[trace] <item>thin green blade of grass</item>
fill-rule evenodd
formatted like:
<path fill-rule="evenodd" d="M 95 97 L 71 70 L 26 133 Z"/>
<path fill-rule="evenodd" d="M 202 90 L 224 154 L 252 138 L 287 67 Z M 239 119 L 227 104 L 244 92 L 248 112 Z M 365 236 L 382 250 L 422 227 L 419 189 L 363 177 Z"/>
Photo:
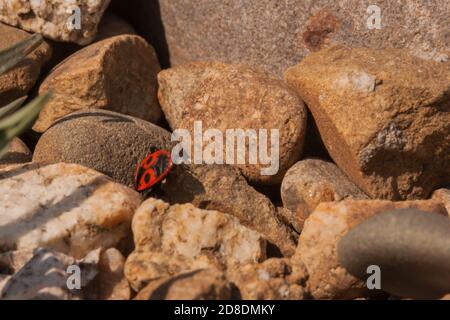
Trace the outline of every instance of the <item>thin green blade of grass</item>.
<path fill-rule="evenodd" d="M 0 121 L 0 131 L 12 132 L 16 133 L 19 132 L 22 127 L 26 127 L 26 124 L 31 124 L 37 116 L 43 107 L 48 101 L 50 99 L 51 93 L 47 93 L 43 95 L 36 98 L 24 107 L 17 111 L 13 114 L 1 120 Z M 7 138 L 11 137 L 8 133 Z"/>
<path fill-rule="evenodd" d="M 23 108 L 12 115 L 3 120 L 0 120 L 0 159 L 6 151 L 8 143 L 15 137 L 19 135 L 24 132 L 27 128 L 31 126 L 36 119 L 39 113 L 43 107 L 48 101 L 50 99 L 51 93 L 47 93 L 44 95 L 36 98 Z"/>
<path fill-rule="evenodd" d="M 0 119 L 10 114 L 15 111 L 24 103 L 27 98 L 27 95 L 16 100 L 5 106 L 0 108 Z"/>
<path fill-rule="evenodd" d="M 0 75 L 8 71 L 22 61 L 28 54 L 32 52 L 43 43 L 43 37 L 39 34 L 35 34 L 27 39 L 22 41 L 7 49 L 0 52 Z"/>

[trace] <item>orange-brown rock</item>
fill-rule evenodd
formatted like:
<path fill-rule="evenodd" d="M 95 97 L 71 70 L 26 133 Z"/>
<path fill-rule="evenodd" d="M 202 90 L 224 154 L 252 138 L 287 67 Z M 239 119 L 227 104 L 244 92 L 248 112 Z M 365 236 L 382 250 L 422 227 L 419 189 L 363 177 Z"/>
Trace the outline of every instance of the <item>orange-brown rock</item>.
<path fill-rule="evenodd" d="M 450 62 L 438 62 L 423 56 L 413 55 L 407 49 L 383 49 L 352 48 L 341 46 L 335 46 L 310 55 L 299 64 L 286 71 L 285 78 L 295 89 L 311 109 L 323 140 L 331 156 L 339 167 L 360 187 L 371 197 L 391 199 L 418 199 L 428 197 L 435 188 L 450 182 L 450 101 L 448 93 L 450 89 Z"/>
<path fill-rule="evenodd" d="M 145 288 L 141 290 L 135 298 L 135 300 L 229 300 L 232 296 L 232 284 L 226 280 L 224 273 L 215 269 L 203 269 L 179 274 L 171 277 L 164 277 L 150 282 Z"/>
<path fill-rule="evenodd" d="M 363 296 L 368 293 L 364 284 L 346 271 L 340 264 L 338 260 L 337 247 L 340 240 L 349 230 L 370 217 L 385 212 L 397 209 L 415 209 L 436 214 L 448 214 L 440 201 L 432 200 L 393 202 L 384 200 L 346 200 L 339 202 L 322 203 L 318 206 L 305 222 L 304 227 L 300 236 L 296 254 L 292 258 L 293 270 L 297 266 L 306 268 L 309 274 L 308 287 L 313 297 L 319 299 L 342 298 L 354 298 Z"/>
<path fill-rule="evenodd" d="M 239 129 L 243 130 L 246 143 L 242 151 L 237 150 L 236 145 L 229 150 L 234 150 L 234 160 L 232 164 L 237 166 L 249 180 L 259 183 L 274 184 L 281 182 L 282 177 L 286 171 L 299 157 L 303 148 L 306 125 L 306 110 L 303 103 L 294 92 L 282 81 L 267 73 L 241 65 L 231 65 L 218 62 L 197 62 L 162 71 L 158 75 L 159 88 L 158 97 L 164 113 L 172 129 L 187 129 L 193 138 L 194 122 L 201 121 L 203 131 L 210 129 L 217 129 L 225 137 L 228 129 Z M 261 170 L 273 167 L 261 160 L 261 152 L 268 152 L 267 155 L 274 156 L 275 148 L 270 143 L 275 140 L 279 145 L 279 156 L 275 157 L 279 167 L 266 173 Z M 228 157 L 226 144 L 232 139 L 228 138 L 223 144 L 224 162 Z M 240 163 L 235 153 L 239 152 L 245 156 L 244 163 Z M 272 136 L 271 129 L 278 130 L 279 140 Z M 249 138 L 248 130 L 253 130 L 256 139 Z M 266 130 L 267 140 L 263 140 L 260 130 Z M 251 163 L 249 152 L 256 159 Z M 253 145 L 259 151 L 254 151 Z"/>
<path fill-rule="evenodd" d="M 157 83 L 156 76 L 160 69 L 155 51 L 145 40 L 138 36 L 132 35 L 121 35 L 97 42 L 78 51 L 54 68 L 41 85 L 39 89 L 40 95 L 52 89 L 53 95 L 49 103 L 43 108 L 33 129 L 39 132 L 44 132 L 57 120 L 64 116 L 79 110 L 94 109 L 106 109 L 133 116 L 155 123 L 160 118 L 161 112 L 157 99 Z"/>
<path fill-rule="evenodd" d="M 289 169 L 284 178 L 281 187 L 281 196 L 283 201 L 283 205 L 292 212 L 293 219 L 300 230 L 302 223 L 309 215 L 320 203 L 325 202 L 339 201 L 345 199 L 368 199 L 367 195 L 363 192 L 351 181 L 342 172 L 335 164 L 318 159 L 306 159 L 297 163 Z"/>
<path fill-rule="evenodd" d="M 0 107 L 5 105 L 23 96 L 27 95 L 34 85 L 39 77 L 42 66 L 49 60 L 52 54 L 52 50 L 48 43 L 43 43 L 33 52 L 26 57 L 23 61 L 7 72 L 1 75 L 0 76 Z M 30 37 L 30 34 L 22 30 L 12 27 L 0 23 L 0 51 L 8 48 Z"/>

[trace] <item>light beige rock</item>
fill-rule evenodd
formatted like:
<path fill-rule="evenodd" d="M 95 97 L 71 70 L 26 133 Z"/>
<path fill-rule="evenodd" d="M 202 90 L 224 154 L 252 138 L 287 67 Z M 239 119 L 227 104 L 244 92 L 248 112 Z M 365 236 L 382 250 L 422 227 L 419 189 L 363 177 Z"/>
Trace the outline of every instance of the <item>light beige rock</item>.
<path fill-rule="evenodd" d="M 335 164 L 318 159 L 305 159 L 297 163 L 289 169 L 284 178 L 281 187 L 281 195 L 284 207 L 290 210 L 296 217 L 295 219 L 301 231 L 301 221 L 304 221 L 315 208 L 322 202 L 327 202 L 338 201 L 349 198 L 356 199 L 368 199 L 368 196 L 363 193 L 354 183 L 349 180 Z"/>
<path fill-rule="evenodd" d="M 141 290 L 135 298 L 135 300 L 229 300 L 232 296 L 232 287 L 225 277 L 223 272 L 213 269 L 206 269 L 204 270 L 195 270 L 191 272 L 183 273 L 170 277 L 164 277 L 150 282 L 145 288 Z"/>
<path fill-rule="evenodd" d="M 83 298 L 83 289 L 94 279 L 97 274 L 97 267 L 100 250 L 93 251 L 80 261 L 61 253 L 42 248 L 38 248 L 35 252 L 32 258 L 17 272 L 8 278 L 4 284 L 0 284 L 0 299 L 5 300 L 78 300 Z M 73 271 L 69 271 L 69 266 L 74 266 L 79 268 L 80 272 L 80 289 L 70 289 L 67 283 L 72 283 L 69 278 Z"/>
<path fill-rule="evenodd" d="M 164 192 L 163 197 L 166 201 L 172 204 L 181 203 L 191 203 L 200 208 L 227 213 L 235 217 L 245 226 L 258 232 L 279 249 L 283 255 L 288 256 L 294 255 L 298 235 L 285 225 L 271 202 L 268 198 L 251 187 L 237 169 L 226 165 L 192 165 L 188 166 L 177 166 L 173 172 L 168 176 L 167 181 L 162 188 Z"/>
<path fill-rule="evenodd" d="M 189 204 L 171 206 L 163 201 L 150 198 L 143 203 L 136 212 L 132 224 L 135 246 L 135 250 L 127 259 L 125 267 L 125 274 L 133 289 L 139 291 L 150 281 L 162 277 L 175 275 L 179 273 L 208 268 L 222 269 L 233 266 L 250 263 L 256 263 L 265 259 L 266 253 L 266 242 L 258 233 L 240 225 L 237 219 L 229 215 L 216 211 L 201 210 Z"/>
<path fill-rule="evenodd" d="M 23 96 L 27 95 L 35 84 L 39 77 L 41 69 L 50 58 L 52 54 L 52 49 L 48 43 L 43 43 L 34 51 L 27 56 L 23 61 L 7 72 L 1 75 L 0 76 L 0 107 L 5 105 Z M 31 35 L 19 29 L 5 25 L 0 22 L 0 51 L 8 48 L 30 37 Z M 3 0 L 0 0 L 0 5 Z"/>
<path fill-rule="evenodd" d="M 97 42 L 76 52 L 53 69 L 38 89 L 40 95 L 52 89 L 53 95 L 51 99 L 41 112 L 38 119 L 33 128 L 36 132 L 44 132 L 58 119 L 79 110 L 96 109 L 105 109 L 137 117 L 152 122 L 157 122 L 162 114 L 157 99 L 157 83 L 156 76 L 160 69 L 155 51 L 145 40 L 138 36 L 132 35 L 121 35 Z"/>
<path fill-rule="evenodd" d="M 7 152 L 0 157 L 0 169 L 9 165 L 16 164 L 25 163 L 31 161 L 32 155 L 31 151 L 29 149 L 19 138 L 15 137 L 10 142 L 7 147 L 6 151 Z"/>
<path fill-rule="evenodd" d="M 0 21 L 12 25 L 19 27 L 25 30 L 37 33 L 41 33 L 45 36 L 54 40 L 74 42 L 83 45 L 87 44 L 94 40 L 97 31 L 97 27 L 103 15 L 111 0 L 74 0 L 70 1 L 64 0 L 38 1 L 4 0 L 0 0 Z M 78 18 L 80 27 L 76 24 Z"/>
<path fill-rule="evenodd" d="M 367 289 L 363 283 L 348 273 L 339 263 L 337 253 L 338 242 L 349 230 L 368 218 L 377 214 L 396 209 L 412 208 L 435 214 L 447 214 L 445 208 L 439 201 L 431 200 L 395 202 L 378 200 L 345 200 L 340 202 L 323 203 L 318 206 L 306 221 L 302 232 L 300 236 L 296 254 L 292 258 L 293 270 L 298 265 L 307 269 L 309 275 L 308 282 L 308 287 L 313 297 L 317 299 L 346 298 L 354 298 L 367 295 Z"/>
<path fill-rule="evenodd" d="M 158 75 L 159 90 L 158 97 L 164 113 L 172 129 L 187 129 L 194 138 L 194 126 L 196 121 L 201 121 L 203 132 L 209 129 L 217 129 L 223 134 L 223 160 L 229 164 L 236 165 L 249 180 L 259 183 L 274 184 L 281 182 L 282 177 L 286 171 L 299 157 L 303 148 L 306 125 L 306 110 L 304 104 L 292 90 L 282 81 L 264 72 L 252 69 L 242 65 L 229 65 L 218 62 L 198 62 L 161 71 Z M 254 139 L 246 137 L 245 154 L 245 164 L 238 163 L 236 154 L 243 155 L 236 146 L 227 148 L 227 142 L 232 143 L 231 138 L 225 139 L 226 131 L 230 129 L 254 130 Z M 265 172 L 261 170 L 269 168 L 271 164 L 264 164 L 260 157 L 261 150 L 270 156 L 275 151 L 271 144 L 273 137 L 271 132 L 272 128 L 279 131 L 279 157 L 275 157 L 279 168 L 273 167 L 273 171 Z M 260 134 L 259 129 L 267 129 L 267 140 Z M 213 139 L 212 139 L 203 143 L 204 151 Z M 234 155 L 226 154 L 227 149 L 234 150 Z M 225 161 L 231 156 L 235 157 L 232 163 Z M 255 163 L 250 162 L 249 153 L 253 155 Z M 254 151 L 249 139 L 259 151 Z M 207 162 L 208 153 L 204 153 Z"/>
<path fill-rule="evenodd" d="M 0 171 L 0 252 L 15 250 L 32 249 L 39 247 L 49 247 L 80 259 L 90 251 L 99 247 L 107 248 L 119 245 L 130 233 L 131 221 L 135 210 L 139 205 L 141 201 L 139 194 L 129 188 L 113 182 L 105 176 L 97 172 L 78 165 L 62 163 L 58 164 L 30 164 L 8 167 Z"/>
<path fill-rule="evenodd" d="M 260 264 L 254 265 L 247 265 L 228 271 L 227 276 L 238 288 L 241 296 L 240 298 L 244 300 L 304 300 L 307 296 L 307 291 L 305 287 L 307 277 L 305 273 L 301 277 L 292 274 L 292 270 L 288 259 L 269 259 Z"/>
<path fill-rule="evenodd" d="M 300 64 L 287 70 L 284 78 L 299 94 L 311 110 L 323 140 L 332 158 L 344 173 L 372 198 L 382 198 L 392 200 L 428 198 L 433 190 L 450 182 L 450 118 L 448 93 L 450 89 L 450 63 L 433 61 L 414 56 L 407 49 L 382 49 L 352 48 L 341 46 L 334 46 L 312 54 L 304 59 Z"/>
<path fill-rule="evenodd" d="M 432 198 L 434 199 L 442 202 L 446 208 L 450 218 L 450 189 L 447 189 L 443 188 L 435 191 Z"/>

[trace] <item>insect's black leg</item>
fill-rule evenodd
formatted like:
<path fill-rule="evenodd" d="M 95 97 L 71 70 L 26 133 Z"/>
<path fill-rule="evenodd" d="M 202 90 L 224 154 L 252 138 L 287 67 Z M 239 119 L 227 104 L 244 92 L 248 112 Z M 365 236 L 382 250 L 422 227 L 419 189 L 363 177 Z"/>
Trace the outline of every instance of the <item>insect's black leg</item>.
<path fill-rule="evenodd" d="M 152 188 L 150 192 L 150 196 L 156 198 L 160 199 L 162 198 L 164 193 L 162 188 L 162 184 L 160 183 L 159 183 L 153 187 Z"/>

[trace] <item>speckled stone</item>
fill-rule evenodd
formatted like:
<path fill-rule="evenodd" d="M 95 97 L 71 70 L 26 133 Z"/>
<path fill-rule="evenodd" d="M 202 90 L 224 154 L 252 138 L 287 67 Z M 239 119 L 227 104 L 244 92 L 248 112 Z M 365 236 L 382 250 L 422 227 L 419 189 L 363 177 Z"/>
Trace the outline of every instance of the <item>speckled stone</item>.
<path fill-rule="evenodd" d="M 155 123 L 160 119 L 161 111 L 157 99 L 157 74 L 160 70 L 155 51 L 144 39 L 138 36 L 125 34 L 105 39 L 77 51 L 54 68 L 47 76 L 39 87 L 39 94 L 43 94 L 49 91 L 53 93 L 51 98 L 41 111 L 33 129 L 38 132 L 44 132 L 57 120 L 73 112 L 90 109 L 104 109 L 134 116 Z"/>
<path fill-rule="evenodd" d="M 94 38 L 97 31 L 97 26 L 110 2 L 110 0 L 74 0 L 70 1 L 64 0 L 38 1 L 0 0 L 0 21 L 12 25 L 16 26 L 31 32 L 41 33 L 45 36 L 58 41 L 68 41 L 77 43 L 83 45 L 90 43 Z M 68 23 L 73 22 L 72 16 L 77 12 L 73 9 L 79 9 L 81 28 L 68 28 Z"/>
<path fill-rule="evenodd" d="M 227 277 L 238 287 L 240 294 L 241 300 L 302 300 L 307 298 L 308 294 L 305 283 L 307 278 L 307 274 L 297 272 L 293 274 L 289 259 L 271 258 L 259 264 L 249 264 L 232 269 L 227 271 Z"/>
<path fill-rule="evenodd" d="M 342 172 L 335 164 L 318 159 L 305 159 L 297 163 L 289 169 L 284 178 L 281 187 L 281 196 L 283 201 L 283 205 L 299 218 L 295 220 L 305 220 L 314 209 L 322 202 L 339 201 L 345 199 L 353 199 L 357 200 L 368 199 L 368 196 L 363 192 L 351 181 Z"/>
<path fill-rule="evenodd" d="M 225 165 L 186 165 L 176 167 L 168 177 L 162 188 L 164 192 L 163 199 L 171 204 L 182 203 L 191 203 L 200 208 L 211 210 L 215 210 L 229 214 L 235 217 L 245 226 L 260 233 L 285 256 L 290 256 L 294 253 L 298 235 L 291 231 L 283 222 L 275 207 L 269 199 L 249 185 L 239 170 L 231 166 Z"/>
<path fill-rule="evenodd" d="M 16 250 L 30 250 L 40 247 L 48 247 L 78 258 L 82 257 L 90 251 L 100 247 L 109 248 L 126 242 L 131 232 L 130 227 L 133 214 L 142 201 L 138 193 L 124 186 L 114 182 L 106 176 L 95 171 L 75 164 L 32 164 L 14 165 L 0 170 L 0 252 L 4 252 Z"/>
<path fill-rule="evenodd" d="M 296 253 L 292 258 L 293 269 L 306 267 L 309 275 L 308 280 L 308 286 L 313 297 L 317 299 L 349 299 L 368 296 L 368 290 L 364 283 L 353 276 L 339 263 L 337 249 L 340 239 L 350 230 L 369 218 L 382 213 L 398 209 L 413 209 L 427 212 L 431 215 L 436 214 L 446 217 L 447 213 L 442 203 L 435 200 L 409 201 L 401 201 L 397 202 L 377 200 L 346 200 L 338 202 L 321 203 L 307 219 L 299 239 L 299 243 Z"/>
<path fill-rule="evenodd" d="M 59 162 L 76 163 L 103 173 L 111 177 L 115 180 L 130 187 L 134 186 L 134 177 L 137 163 L 141 161 L 150 151 L 150 147 L 165 148 L 170 147 L 170 134 L 165 130 L 151 123 L 136 118 L 113 112 L 102 110 L 79 111 L 59 120 L 48 130 L 41 137 L 36 147 L 33 157 L 33 162 L 47 162 L 54 163 Z"/>
<path fill-rule="evenodd" d="M 29 149 L 19 138 L 15 137 L 10 142 L 6 148 L 6 153 L 1 156 L 0 161 L 0 168 L 13 164 L 17 164 L 24 163 L 31 161 L 32 155 L 31 151 Z"/>
<path fill-rule="evenodd" d="M 444 188 L 436 190 L 433 194 L 433 199 L 435 199 L 442 202 L 446 208 L 450 218 L 450 189 Z"/>
<path fill-rule="evenodd" d="M 1 281 L 0 275 L 0 300 L 79 300 L 84 298 L 85 289 L 97 275 L 97 266 L 99 261 L 100 249 L 89 252 L 83 259 L 77 260 L 74 258 L 57 251 L 50 250 L 47 248 L 37 248 L 33 253 L 31 258 L 25 264 L 22 268 L 5 280 Z M 70 290 L 67 285 L 68 277 L 68 266 L 77 265 L 80 269 L 81 286 L 80 290 Z"/>
<path fill-rule="evenodd" d="M 133 289 L 138 291 L 151 281 L 163 277 L 200 269 L 211 268 L 223 269 L 243 264 L 260 262 L 266 258 L 266 242 L 260 234 L 241 225 L 237 219 L 230 215 L 216 211 L 198 209 L 191 204 L 175 205 L 171 206 L 160 200 L 149 198 L 139 207 L 134 216 L 132 226 L 135 245 L 135 250 L 127 259 L 125 267 L 125 274 Z"/>
<path fill-rule="evenodd" d="M 245 158 L 243 163 L 237 160 L 236 154 L 240 152 L 234 144 L 232 148 L 234 152 L 232 165 L 238 167 L 247 179 L 255 183 L 273 185 L 281 182 L 283 176 L 288 168 L 297 161 L 302 153 L 306 129 L 307 114 L 305 106 L 296 93 L 282 81 L 267 73 L 242 65 L 208 61 L 193 63 L 161 71 L 158 75 L 158 98 L 162 109 L 172 129 L 186 129 L 194 136 L 194 123 L 201 120 L 203 132 L 209 129 L 219 130 L 224 138 L 223 145 L 223 161 L 229 157 L 227 150 L 232 149 L 227 146 L 231 139 L 227 135 L 227 130 L 232 129 L 253 130 L 256 139 L 245 138 Z M 261 151 L 267 152 L 272 155 L 275 151 L 271 144 L 273 140 L 272 130 L 278 130 L 278 155 L 272 165 L 273 171 L 266 173 L 262 170 L 271 166 L 261 160 Z M 263 140 L 260 130 L 264 130 L 267 134 L 267 140 Z M 207 148 L 209 140 L 205 139 L 203 150 Z M 253 164 L 250 160 L 249 153 L 256 158 Z"/>
<path fill-rule="evenodd" d="M 0 75 L 0 107 L 6 105 L 14 100 L 26 95 L 32 89 L 39 77 L 41 69 L 52 56 L 52 48 L 46 41 L 33 52 L 28 55 L 26 59 L 4 74 Z M 0 23 L 0 51 L 8 48 L 30 37 L 30 34 L 22 30 Z"/>
<path fill-rule="evenodd" d="M 354 48 L 338 45 L 319 51 L 308 56 L 299 64 L 287 70 L 285 74 L 286 79 L 303 99 L 311 110 L 326 147 L 334 161 L 342 171 L 370 197 L 392 200 L 421 199 L 428 198 L 435 188 L 450 183 L 450 108 L 448 93 L 450 89 L 450 63 L 434 61 L 412 55 L 407 49 L 380 49 Z"/>
<path fill-rule="evenodd" d="M 397 1 L 385 0 L 339 0 L 249 0 L 245 1 L 203 0 L 162 0 L 157 3 L 146 0 L 137 0 L 130 2 L 117 0 L 112 2 L 118 13 L 123 13 L 132 20 L 142 34 L 146 34 L 159 49 L 159 54 L 175 66 L 193 60 L 213 59 L 233 63 L 244 63 L 254 65 L 264 65 L 268 70 L 281 76 L 286 68 L 296 63 L 310 53 L 330 43 L 344 43 L 351 46 L 366 46 L 375 48 L 390 47 L 406 47 L 418 52 L 429 51 L 429 55 L 439 56 L 450 50 L 449 43 L 448 12 L 450 12 L 450 2 L 440 0 L 401 0 Z M 381 29 L 368 29 L 367 24 L 370 14 L 366 11 L 371 4 L 377 4 L 381 10 Z"/>
<path fill-rule="evenodd" d="M 447 217 L 411 209 L 403 209 L 380 214 L 368 219 L 349 231 L 340 241 L 338 247 L 339 262 L 352 274 L 362 280 L 367 279 L 366 269 L 373 264 L 381 268 L 381 289 L 400 297 L 422 299 L 438 299 L 450 291 L 450 221 Z"/>

